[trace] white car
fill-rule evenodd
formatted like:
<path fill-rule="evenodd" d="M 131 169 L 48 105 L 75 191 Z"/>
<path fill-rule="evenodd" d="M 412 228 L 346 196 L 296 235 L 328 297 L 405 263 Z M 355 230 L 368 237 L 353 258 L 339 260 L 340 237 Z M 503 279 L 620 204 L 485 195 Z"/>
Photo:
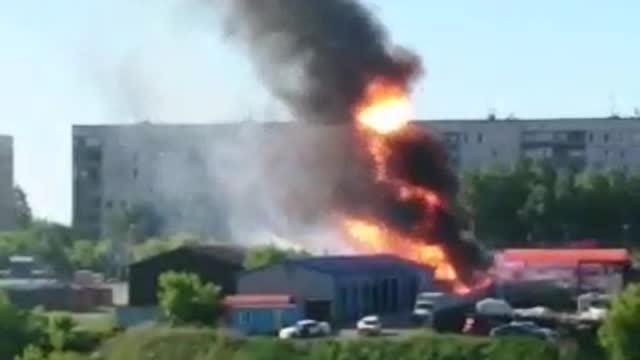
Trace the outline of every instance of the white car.
<path fill-rule="evenodd" d="M 417 324 L 426 325 L 430 325 L 433 319 L 434 303 L 427 301 L 418 301 L 415 305 L 412 315 L 413 321 Z"/>
<path fill-rule="evenodd" d="M 327 336 L 331 334 L 331 328 L 329 324 L 325 322 L 321 322 L 314 320 L 300 320 L 295 325 L 281 329 L 279 332 L 279 339 L 303 338 L 316 337 L 320 337 Z"/>
<path fill-rule="evenodd" d="M 378 316 L 373 315 L 367 316 L 358 321 L 356 327 L 359 334 L 368 336 L 375 335 L 379 335 L 382 331 L 382 325 L 380 320 Z"/>

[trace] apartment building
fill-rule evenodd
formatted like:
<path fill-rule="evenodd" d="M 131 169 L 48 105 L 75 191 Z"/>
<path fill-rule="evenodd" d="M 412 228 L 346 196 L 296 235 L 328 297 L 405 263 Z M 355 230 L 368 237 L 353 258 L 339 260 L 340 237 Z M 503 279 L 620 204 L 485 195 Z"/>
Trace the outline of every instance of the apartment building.
<path fill-rule="evenodd" d="M 16 225 L 15 210 L 14 189 L 13 142 L 12 136 L 0 135 L 0 231 L 13 230 Z"/>
<path fill-rule="evenodd" d="M 293 203 L 299 211 L 299 195 L 311 193 L 305 186 L 315 176 L 323 176 L 349 166 L 340 154 L 339 141 L 332 141 L 349 135 L 344 128 L 337 126 L 315 126 L 299 123 L 274 123 L 262 124 L 249 122 L 240 124 L 165 125 L 144 123 L 128 125 L 73 126 L 73 225 L 91 237 L 108 236 L 111 213 L 135 204 L 147 204 L 166 220 L 164 232 L 173 233 L 182 231 L 206 233 L 219 238 L 228 237 L 230 216 L 239 208 L 255 212 L 243 216 L 257 218 L 270 216 L 273 210 L 270 203 L 260 202 L 260 191 L 269 191 L 271 198 L 285 198 L 283 203 Z M 640 118 L 586 118 L 582 119 L 531 119 L 441 120 L 416 122 L 436 133 L 446 147 L 453 167 L 461 173 L 496 166 L 511 166 L 524 158 L 549 160 L 558 167 L 589 168 L 600 170 L 614 168 L 626 170 L 640 169 Z M 264 172 L 272 172 L 277 180 L 270 180 L 272 185 L 252 193 L 242 193 L 247 185 L 261 182 Z M 281 166 L 283 153 L 311 166 L 295 173 Z M 226 192 L 217 191 L 221 177 L 225 179 Z M 232 202 L 227 197 L 237 183 L 237 191 Z M 323 146 L 330 138 L 332 146 Z M 323 155 L 309 154 L 321 150 Z"/>
<path fill-rule="evenodd" d="M 605 118 L 559 119 L 535 119 L 519 120 L 513 119 L 497 120 L 448 120 L 424 122 L 424 124 L 439 134 L 448 148 L 452 164 L 461 172 L 479 169 L 497 165 L 510 166 L 522 159 L 547 160 L 558 167 L 601 170 L 610 169 L 633 170 L 640 169 L 640 118 Z"/>

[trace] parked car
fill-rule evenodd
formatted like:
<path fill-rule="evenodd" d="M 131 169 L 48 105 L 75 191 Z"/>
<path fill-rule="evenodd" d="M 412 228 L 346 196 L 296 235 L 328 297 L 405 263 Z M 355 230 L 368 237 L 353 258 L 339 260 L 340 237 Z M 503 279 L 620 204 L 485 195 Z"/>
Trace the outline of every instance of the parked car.
<path fill-rule="evenodd" d="M 329 324 L 325 322 L 321 322 L 314 320 L 300 320 L 293 326 L 284 328 L 279 331 L 279 338 L 284 339 L 297 338 L 301 338 L 320 337 L 327 336 L 331 334 L 331 328 Z"/>
<path fill-rule="evenodd" d="M 511 323 L 499 326 L 491 330 L 490 335 L 494 337 L 505 336 L 524 336 L 533 337 L 547 341 L 554 341 L 557 337 L 556 332 L 551 329 L 540 326 L 532 322 L 511 322 Z"/>
<path fill-rule="evenodd" d="M 373 315 L 367 316 L 358 321 L 357 326 L 357 330 L 360 335 L 371 336 L 379 335 L 382 331 L 382 325 L 380 320 L 378 316 Z"/>
<path fill-rule="evenodd" d="M 438 311 L 453 307 L 460 303 L 459 299 L 456 298 L 442 292 L 424 292 L 419 294 L 418 293 L 412 314 L 413 321 L 417 324 L 430 326 L 433 320 L 434 314 Z"/>
<path fill-rule="evenodd" d="M 481 315 L 490 316 L 512 316 L 513 310 L 510 304 L 504 300 L 500 299 L 490 298 L 486 298 L 476 303 L 476 313 Z"/>

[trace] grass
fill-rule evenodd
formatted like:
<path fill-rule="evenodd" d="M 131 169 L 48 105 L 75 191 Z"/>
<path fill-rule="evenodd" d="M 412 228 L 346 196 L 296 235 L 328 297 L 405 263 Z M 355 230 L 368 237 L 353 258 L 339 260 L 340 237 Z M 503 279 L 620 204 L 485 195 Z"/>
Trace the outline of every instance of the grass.
<path fill-rule="evenodd" d="M 400 339 L 378 338 L 328 339 L 316 341 L 282 341 L 275 338 L 245 338 L 226 335 L 211 329 L 175 328 L 158 328 L 132 330 L 117 337 L 105 344 L 103 352 L 107 360 L 262 360 L 419 360 L 554 360 L 574 360 L 574 357 L 559 357 L 558 349 L 541 341 L 528 339 L 496 339 L 426 333 L 420 333 Z"/>
<path fill-rule="evenodd" d="M 114 327 L 114 318 L 113 309 L 105 308 L 95 312 L 85 313 L 79 313 L 55 311 L 47 312 L 46 315 L 50 317 L 57 316 L 66 315 L 70 316 L 77 323 L 76 330 L 100 333 L 103 333 L 112 331 Z"/>

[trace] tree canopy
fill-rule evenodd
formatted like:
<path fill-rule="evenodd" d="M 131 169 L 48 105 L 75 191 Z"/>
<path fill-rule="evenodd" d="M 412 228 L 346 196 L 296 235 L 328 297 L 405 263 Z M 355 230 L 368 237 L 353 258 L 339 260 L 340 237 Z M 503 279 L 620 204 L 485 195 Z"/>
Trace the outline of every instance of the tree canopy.
<path fill-rule="evenodd" d="M 609 313 L 604 323 L 599 331 L 600 342 L 609 354 L 611 360 L 640 360 L 640 347 L 638 343 L 638 334 L 640 334 L 640 285 L 631 285 L 615 300 Z"/>
<path fill-rule="evenodd" d="M 459 201 L 459 206 L 464 222 L 475 231 L 477 238 L 488 245 L 496 247 L 542 245 L 558 245 L 565 242 L 591 238 L 612 245 L 626 244 L 640 234 L 640 174 L 626 174 L 620 171 L 579 173 L 571 170 L 559 171 L 545 163 L 535 164 L 524 162 L 512 169 L 496 169 L 468 174 L 463 179 L 463 188 Z"/>
<path fill-rule="evenodd" d="M 160 306 L 169 322 L 174 325 L 215 325 L 216 321 L 222 310 L 222 300 L 221 289 L 219 286 L 209 283 L 203 283 L 196 274 L 175 272 L 171 271 L 161 275 L 159 281 L 159 290 L 158 297 Z"/>
<path fill-rule="evenodd" d="M 244 264 L 245 269 L 250 270 L 259 268 L 274 264 L 280 263 L 291 258 L 297 258 L 309 256 L 308 253 L 299 251 L 282 249 L 272 245 L 267 245 L 265 246 L 261 246 L 250 249 L 245 259 Z"/>

